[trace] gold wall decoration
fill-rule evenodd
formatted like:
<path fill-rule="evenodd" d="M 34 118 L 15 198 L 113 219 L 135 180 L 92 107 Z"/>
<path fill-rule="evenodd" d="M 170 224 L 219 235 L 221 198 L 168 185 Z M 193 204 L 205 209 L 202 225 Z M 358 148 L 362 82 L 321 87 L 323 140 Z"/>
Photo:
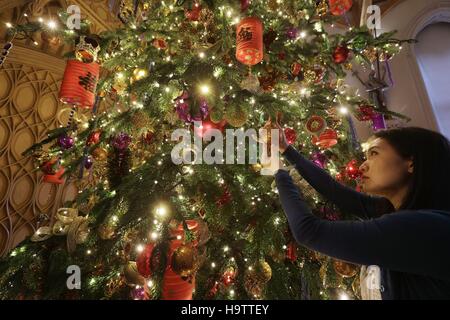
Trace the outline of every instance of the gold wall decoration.
<path fill-rule="evenodd" d="M 42 173 L 36 169 L 36 165 L 30 157 L 24 157 L 20 154 L 33 144 L 44 139 L 48 131 L 61 125 L 66 125 L 68 112 L 64 112 L 65 106 L 58 101 L 58 93 L 66 63 L 62 55 L 70 49 L 63 44 L 56 45 L 42 39 L 41 34 L 36 34 L 39 45 L 35 45 L 29 40 L 14 41 L 14 46 L 0 72 L 0 256 L 4 256 L 24 239 L 33 234 L 37 227 L 37 220 L 42 213 L 52 218 L 55 213 L 66 201 L 74 199 L 77 192 L 74 182 L 68 181 L 63 185 L 54 185 L 42 182 Z M 47 19 L 54 17 L 59 11 L 72 3 L 80 6 L 82 16 L 88 18 L 92 24 L 91 33 L 99 33 L 118 25 L 118 21 L 109 11 L 107 0 L 32 0 L 20 0 L 16 1 L 0 0 L 0 21 L 8 21 L 12 23 L 23 23 L 24 12 L 30 17 L 43 17 Z M 0 25 L 0 48 L 8 41 L 5 27 Z"/>
<path fill-rule="evenodd" d="M 74 198 L 76 191 L 70 183 L 60 186 L 41 182 L 43 174 L 36 170 L 33 158 L 21 156 L 22 152 L 33 144 L 44 139 L 48 130 L 65 124 L 57 116 L 59 110 L 64 107 L 58 101 L 59 84 L 61 80 L 61 74 L 54 73 L 37 66 L 17 63 L 12 60 L 5 63 L 0 73 L 0 255 L 3 255 L 26 237 L 35 231 L 37 218 L 42 212 L 50 216 L 66 201 Z"/>

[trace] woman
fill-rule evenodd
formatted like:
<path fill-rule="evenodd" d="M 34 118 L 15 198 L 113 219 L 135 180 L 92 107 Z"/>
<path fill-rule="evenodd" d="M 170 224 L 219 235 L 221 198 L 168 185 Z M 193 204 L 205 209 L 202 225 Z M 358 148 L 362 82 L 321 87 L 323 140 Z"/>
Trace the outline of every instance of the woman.
<path fill-rule="evenodd" d="M 280 169 L 276 174 L 276 181 L 281 202 L 293 234 L 298 243 L 326 255 L 352 263 L 370 267 L 372 274 L 378 270 L 381 276 L 372 278 L 372 284 L 361 282 L 363 299 L 450 299 L 450 190 L 448 186 L 450 179 L 450 145 L 448 140 L 440 134 L 422 128 L 405 128 L 378 132 L 369 142 L 366 161 L 361 165 L 363 194 L 346 187 L 337 182 L 324 171 L 300 155 L 293 147 L 289 146 L 278 122 L 280 133 L 280 150 L 283 155 L 316 190 L 346 212 L 370 219 L 362 221 L 326 221 L 314 216 L 293 182 L 288 172 Z"/>

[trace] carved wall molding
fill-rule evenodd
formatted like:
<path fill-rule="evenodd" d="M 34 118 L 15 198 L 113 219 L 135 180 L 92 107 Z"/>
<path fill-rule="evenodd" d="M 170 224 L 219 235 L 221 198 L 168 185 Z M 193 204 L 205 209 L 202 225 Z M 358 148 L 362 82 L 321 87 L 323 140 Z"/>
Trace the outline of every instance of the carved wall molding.
<path fill-rule="evenodd" d="M 42 58 L 42 53 L 24 48 L 17 48 L 16 54 L 17 58 L 8 59 L 0 72 L 0 255 L 4 255 L 19 242 L 35 231 L 37 218 L 42 212 L 50 216 L 66 201 L 73 198 L 77 192 L 71 183 L 61 186 L 42 183 L 42 173 L 36 170 L 34 160 L 29 157 L 24 157 L 20 154 L 33 143 L 43 140 L 46 136 L 48 130 L 64 124 L 65 118 L 58 116 L 64 108 L 58 100 L 58 95 L 62 74 L 57 65 L 49 69 L 49 64 L 57 61 L 51 58 L 45 63 L 37 65 L 35 62 Z M 25 61 L 21 61 L 19 53 L 26 57 Z M 63 65 L 63 61 L 58 64 Z"/>
<path fill-rule="evenodd" d="M 75 197 L 77 190 L 73 183 L 67 181 L 65 185 L 53 185 L 42 182 L 42 174 L 36 169 L 33 159 L 24 157 L 20 154 L 27 148 L 46 137 L 48 130 L 66 124 L 69 108 L 61 104 L 58 99 L 59 89 L 66 63 L 62 54 L 71 49 L 63 46 L 53 46 L 43 40 L 41 34 L 37 32 L 34 36 L 39 43 L 36 47 L 31 40 L 14 40 L 14 46 L 0 71 L 0 256 L 5 255 L 19 243 L 36 230 L 38 217 L 43 213 L 51 217 L 64 202 Z M 92 32 L 96 33 L 115 28 L 119 22 L 108 10 L 108 1 L 104 0 L 69 1 L 63 0 L 0 0 L 0 22 L 20 23 L 26 12 L 29 17 L 43 17 L 48 19 L 55 16 L 58 11 L 73 3 L 80 6 L 82 15 L 92 22 Z M 5 25 L 0 23 L 0 47 L 7 41 Z"/>

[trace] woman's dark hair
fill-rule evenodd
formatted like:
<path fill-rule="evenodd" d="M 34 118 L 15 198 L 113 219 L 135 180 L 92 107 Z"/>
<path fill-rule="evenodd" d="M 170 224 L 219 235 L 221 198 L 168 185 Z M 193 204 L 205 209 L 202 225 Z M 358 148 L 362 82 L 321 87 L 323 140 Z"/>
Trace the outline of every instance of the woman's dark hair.
<path fill-rule="evenodd" d="M 439 133 L 426 129 L 414 127 L 408 127 L 381 131 L 377 132 L 374 136 L 382 139 L 388 142 L 398 153 L 403 159 L 413 159 L 414 170 L 410 182 L 410 189 L 402 205 L 399 210 L 410 209 L 430 209 L 450 211 L 450 143 L 448 139 Z"/>

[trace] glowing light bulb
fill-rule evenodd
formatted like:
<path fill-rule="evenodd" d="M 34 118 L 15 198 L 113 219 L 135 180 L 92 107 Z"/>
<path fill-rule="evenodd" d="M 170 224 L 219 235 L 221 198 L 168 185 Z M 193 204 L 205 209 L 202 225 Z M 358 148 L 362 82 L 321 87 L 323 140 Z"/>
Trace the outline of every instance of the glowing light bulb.
<path fill-rule="evenodd" d="M 339 110 L 340 113 L 344 115 L 348 114 L 348 108 L 344 106 L 341 106 Z"/>
<path fill-rule="evenodd" d="M 55 21 L 49 21 L 47 24 L 47 26 L 51 29 L 56 29 L 57 25 Z"/>
<path fill-rule="evenodd" d="M 210 93 L 210 89 L 208 85 L 201 85 L 200 88 L 201 93 L 205 95 L 209 94 Z"/>
<path fill-rule="evenodd" d="M 156 208 L 156 214 L 159 216 L 163 217 L 167 215 L 167 208 L 165 206 L 161 205 Z"/>

